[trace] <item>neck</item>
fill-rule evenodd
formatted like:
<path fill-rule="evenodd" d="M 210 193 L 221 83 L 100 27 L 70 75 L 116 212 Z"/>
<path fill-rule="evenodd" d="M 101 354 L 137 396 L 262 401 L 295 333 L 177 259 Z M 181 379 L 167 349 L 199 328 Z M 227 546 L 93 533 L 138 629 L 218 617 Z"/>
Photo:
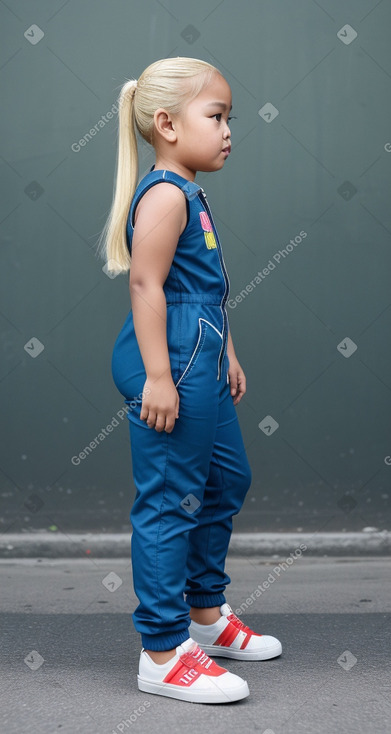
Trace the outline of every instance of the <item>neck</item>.
<path fill-rule="evenodd" d="M 194 182 L 196 171 L 193 171 L 180 164 L 171 161 L 165 160 L 160 157 L 156 159 L 154 166 L 154 170 L 168 170 L 173 172 L 177 174 L 190 181 Z"/>

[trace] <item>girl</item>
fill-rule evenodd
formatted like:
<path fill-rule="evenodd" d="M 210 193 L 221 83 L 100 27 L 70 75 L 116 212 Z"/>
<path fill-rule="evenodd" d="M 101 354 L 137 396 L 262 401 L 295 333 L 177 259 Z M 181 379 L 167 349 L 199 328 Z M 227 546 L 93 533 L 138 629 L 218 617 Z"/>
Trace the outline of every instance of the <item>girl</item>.
<path fill-rule="evenodd" d="M 248 682 L 213 662 L 207 653 L 243 660 L 264 660 L 281 654 L 281 644 L 276 638 L 256 633 L 242 623 L 225 600 L 224 590 L 231 580 L 224 568 L 232 527 L 232 516 L 239 512 L 251 482 L 251 472 L 234 406 L 240 401 L 246 390 L 246 378 L 234 352 L 226 308 L 230 286 L 221 246 L 204 189 L 194 182 L 197 171 L 218 171 L 223 167 L 231 148 L 229 123 L 232 98 L 230 87 L 219 70 L 205 61 L 183 57 L 162 59 L 147 67 L 138 80 L 125 83 L 119 96 L 119 136 L 116 185 L 111 212 L 104 229 L 107 269 L 114 273 L 130 271 L 131 309 L 115 342 L 112 358 L 112 377 L 128 408 L 133 474 L 137 494 L 130 514 L 133 529 L 131 545 L 134 590 L 140 602 L 131 618 L 143 641 L 137 678 L 139 690 L 193 702 L 216 703 L 239 700 L 249 695 Z M 138 161 L 136 131 L 155 149 L 156 162 L 138 183 Z"/>

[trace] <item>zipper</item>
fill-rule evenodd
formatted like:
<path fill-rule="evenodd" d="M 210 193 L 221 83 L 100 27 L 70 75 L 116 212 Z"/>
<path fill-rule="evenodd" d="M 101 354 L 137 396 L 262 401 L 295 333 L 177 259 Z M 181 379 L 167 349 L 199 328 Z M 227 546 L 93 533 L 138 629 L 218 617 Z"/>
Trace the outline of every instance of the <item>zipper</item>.
<path fill-rule="evenodd" d="M 218 372 L 217 379 L 220 380 L 223 353 L 226 337 L 228 330 L 228 322 L 225 305 L 227 300 L 230 284 L 228 275 L 225 264 L 221 246 L 217 231 L 204 189 L 200 186 L 202 193 L 202 197 L 212 223 L 216 237 L 219 260 L 225 283 L 225 290 L 220 305 L 222 313 L 223 319 L 222 342 L 218 360 Z"/>

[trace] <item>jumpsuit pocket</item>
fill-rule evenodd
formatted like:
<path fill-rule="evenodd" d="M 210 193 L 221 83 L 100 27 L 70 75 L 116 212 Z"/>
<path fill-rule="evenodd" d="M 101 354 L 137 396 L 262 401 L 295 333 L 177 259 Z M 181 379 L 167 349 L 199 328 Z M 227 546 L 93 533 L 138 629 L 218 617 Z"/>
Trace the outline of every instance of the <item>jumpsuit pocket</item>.
<path fill-rule="evenodd" d="M 192 353 L 184 369 L 180 367 L 174 374 L 174 380 L 176 388 L 180 384 L 187 380 L 191 372 L 194 368 L 198 360 L 203 349 L 208 330 L 211 329 L 217 332 L 220 338 L 222 338 L 219 331 L 205 319 L 201 317 L 198 318 L 199 329 L 196 343 Z"/>

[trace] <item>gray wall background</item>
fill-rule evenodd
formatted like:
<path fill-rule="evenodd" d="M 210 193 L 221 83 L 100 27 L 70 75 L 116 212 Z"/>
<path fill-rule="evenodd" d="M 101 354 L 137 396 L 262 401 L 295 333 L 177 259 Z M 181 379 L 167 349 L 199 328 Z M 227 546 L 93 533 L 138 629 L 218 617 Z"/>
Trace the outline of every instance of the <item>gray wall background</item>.
<path fill-rule="evenodd" d="M 221 172 L 196 174 L 212 207 L 231 281 L 229 319 L 237 354 L 247 376 L 247 392 L 237 410 L 254 478 L 243 508 L 234 523 L 235 530 L 357 530 L 365 527 L 390 528 L 391 430 L 390 311 L 391 221 L 390 194 L 391 140 L 391 58 L 389 40 L 391 9 L 390 0 L 261 1 L 185 2 L 178 0 L 40 2 L 1 2 L 2 45 L 0 50 L 2 187 L 0 229 L 1 414 L 0 474 L 3 533 L 49 528 L 58 534 L 81 530 L 130 530 L 129 513 L 134 495 L 127 419 L 117 417 L 124 404 L 112 381 L 110 363 L 113 344 L 130 308 L 127 276 L 107 277 L 95 248 L 112 200 L 118 117 L 104 118 L 114 105 L 121 85 L 155 60 L 169 56 L 201 57 L 219 67 L 233 90 L 232 153 Z M 71 462 L 115 417 L 118 424 L 78 466 Z M 140 178 L 154 162 L 153 148 L 140 144 Z M 95 124 L 100 129 L 84 146 L 79 143 Z M 262 281 L 245 290 L 259 272 Z"/>

